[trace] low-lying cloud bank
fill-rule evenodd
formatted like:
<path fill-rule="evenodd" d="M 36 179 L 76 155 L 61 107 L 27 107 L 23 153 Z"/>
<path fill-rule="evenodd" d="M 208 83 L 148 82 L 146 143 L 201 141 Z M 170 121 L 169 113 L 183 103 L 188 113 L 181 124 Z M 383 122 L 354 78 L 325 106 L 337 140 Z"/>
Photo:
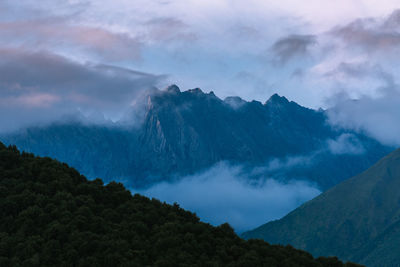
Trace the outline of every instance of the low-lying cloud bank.
<path fill-rule="evenodd" d="M 280 218 L 303 203 L 313 198 L 322 192 L 315 186 L 309 183 L 302 181 L 293 181 L 286 183 L 282 183 L 276 180 L 267 178 L 259 182 L 252 183 L 250 178 L 243 173 L 241 168 L 236 166 L 231 166 L 226 163 L 220 163 L 202 173 L 186 177 L 177 182 L 168 183 L 164 182 L 142 191 L 136 192 L 171 203 L 177 202 L 182 207 L 196 213 L 203 221 L 216 225 L 226 222 L 230 223 L 238 233 L 258 226 L 268 221 Z"/>
<path fill-rule="evenodd" d="M 0 49 L 0 132 L 11 131 L 23 127 L 47 123 L 57 120 L 67 115 L 75 114 L 88 115 L 88 121 L 97 121 L 91 115 L 95 114 L 106 115 L 110 119 L 118 118 L 131 107 L 132 101 L 148 89 L 153 87 L 165 77 L 140 72 L 129 69 L 107 65 L 75 62 L 61 56 L 47 52 L 30 52 L 23 49 Z"/>

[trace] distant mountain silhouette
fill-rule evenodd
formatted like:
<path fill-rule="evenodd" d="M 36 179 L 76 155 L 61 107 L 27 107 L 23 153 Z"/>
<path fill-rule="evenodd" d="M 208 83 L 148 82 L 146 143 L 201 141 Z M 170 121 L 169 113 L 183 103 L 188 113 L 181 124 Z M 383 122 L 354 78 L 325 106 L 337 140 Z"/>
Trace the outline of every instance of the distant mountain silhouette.
<path fill-rule="evenodd" d="M 297 248 L 309 251 L 315 255 L 335 255 L 344 260 L 350 260 L 359 262 L 368 266 L 400 266 L 400 182 L 400 150 L 396 150 L 381 160 L 368 170 L 354 177 L 343 182 L 293 211 L 283 218 L 266 224 L 258 228 L 243 234 L 244 238 L 260 238 L 272 243 L 291 244 Z"/>
<path fill-rule="evenodd" d="M 349 177 L 369 167 L 391 150 L 362 134 L 332 127 L 328 124 L 325 112 L 305 108 L 276 94 L 263 104 L 257 101 L 247 102 L 238 97 L 229 97 L 222 101 L 213 92 L 205 93 L 198 88 L 182 92 L 175 84 L 162 91 L 156 90 L 141 100 L 144 107 L 142 124 L 128 127 L 119 125 L 92 126 L 77 122 L 60 122 L 44 127 L 33 127 L 1 137 L 5 143 L 16 144 L 19 148 L 39 155 L 52 157 L 68 163 L 89 177 L 102 177 L 106 179 L 119 179 L 127 184 L 140 187 L 173 177 L 191 174 L 205 169 L 220 161 L 227 161 L 250 168 L 263 166 L 262 173 L 282 180 L 293 179 L 302 179 L 312 181 L 319 185 L 322 189 L 326 189 Z"/>

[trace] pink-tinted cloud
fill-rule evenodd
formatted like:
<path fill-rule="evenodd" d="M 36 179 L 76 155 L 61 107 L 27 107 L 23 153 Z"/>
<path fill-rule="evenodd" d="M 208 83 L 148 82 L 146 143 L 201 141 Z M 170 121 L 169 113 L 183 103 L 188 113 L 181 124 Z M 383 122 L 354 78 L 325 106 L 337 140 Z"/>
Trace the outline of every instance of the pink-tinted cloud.
<path fill-rule="evenodd" d="M 335 37 L 340 38 L 343 42 L 350 46 L 355 46 L 366 50 L 369 52 L 382 52 L 389 53 L 388 49 L 400 49 L 400 23 L 397 22 L 399 16 L 400 10 L 396 10 L 384 20 L 374 19 L 375 18 L 359 19 L 354 21 L 344 26 L 339 26 L 330 32 Z"/>
<path fill-rule="evenodd" d="M 60 56 L 44 52 L 29 52 L 19 49 L 0 49 L 0 131 L 11 130 L 40 122 L 44 123 L 53 121 L 65 115 L 78 112 L 102 113 L 111 118 L 117 118 L 129 109 L 132 101 L 143 92 L 157 85 L 164 77 L 106 65 L 82 64 L 72 61 Z"/>
<path fill-rule="evenodd" d="M 94 27 L 70 24 L 65 19 L 55 18 L 42 19 L 30 21 L 22 21 L 0 22 L 0 34 L 2 37 L 0 41 L 0 45 L 5 46 L 22 46 L 28 49 L 36 50 L 39 49 L 62 49 L 76 51 L 82 51 L 90 55 L 108 60 L 124 60 L 122 59 L 136 60 L 140 59 L 141 43 L 137 38 L 133 37 L 126 33 L 115 33 L 99 27 Z"/>

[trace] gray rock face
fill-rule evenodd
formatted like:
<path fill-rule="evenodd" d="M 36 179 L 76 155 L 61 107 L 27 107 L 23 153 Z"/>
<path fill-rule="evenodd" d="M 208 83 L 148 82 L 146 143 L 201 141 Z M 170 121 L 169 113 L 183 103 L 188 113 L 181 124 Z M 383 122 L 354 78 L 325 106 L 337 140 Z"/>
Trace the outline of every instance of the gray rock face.
<path fill-rule="evenodd" d="M 299 164 L 285 168 L 266 168 L 265 172 L 281 179 L 292 178 L 300 178 L 315 181 L 323 190 L 369 167 L 390 149 L 361 134 L 349 132 L 342 129 L 334 129 L 329 125 L 324 112 L 305 108 L 276 94 L 271 97 L 265 104 L 257 101 L 247 102 L 237 97 L 232 97 L 222 100 L 211 93 L 206 94 L 198 88 L 182 92 L 175 84 L 163 91 L 157 91 L 144 98 L 146 111 L 144 121 L 139 127 L 105 126 L 90 126 L 79 123 L 60 123 L 41 128 L 32 128 L 2 137 L 2 142 L 15 144 L 22 150 L 30 151 L 39 155 L 54 157 L 71 165 L 90 177 L 102 177 L 106 179 L 118 179 L 135 186 L 147 186 L 157 181 L 170 179 L 174 176 L 187 175 L 207 168 L 220 161 L 227 161 L 249 167 L 256 166 L 264 166 L 273 159 L 286 159 L 293 156 L 312 157 L 312 164 Z M 345 133 L 350 134 L 363 146 L 364 154 L 332 154 L 327 148 L 327 140 L 335 140 Z"/>

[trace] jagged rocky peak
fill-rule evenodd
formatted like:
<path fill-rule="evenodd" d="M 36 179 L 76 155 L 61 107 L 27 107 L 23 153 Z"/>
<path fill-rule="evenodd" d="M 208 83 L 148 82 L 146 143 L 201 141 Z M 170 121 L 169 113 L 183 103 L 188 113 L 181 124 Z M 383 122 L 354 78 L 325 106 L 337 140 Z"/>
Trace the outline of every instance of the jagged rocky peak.
<path fill-rule="evenodd" d="M 187 92 L 194 94 L 204 94 L 204 92 L 199 88 L 195 88 L 193 89 L 189 89 Z"/>
<path fill-rule="evenodd" d="M 208 94 L 208 95 L 213 97 L 217 97 L 213 91 L 210 91 Z"/>
<path fill-rule="evenodd" d="M 288 104 L 289 102 L 289 101 L 286 97 L 278 95 L 276 92 L 275 94 L 273 94 L 265 104 L 265 105 L 274 104 Z"/>
<path fill-rule="evenodd" d="M 173 84 L 162 90 L 158 89 L 157 89 L 150 91 L 146 94 L 146 105 L 147 109 L 153 109 L 157 107 L 162 103 L 170 101 L 171 97 L 173 99 L 177 98 L 177 96 L 181 94 L 181 92 L 178 86 L 174 84 Z"/>
<path fill-rule="evenodd" d="M 181 92 L 179 87 L 177 85 L 173 84 L 171 85 L 166 88 L 167 93 L 168 92 L 178 94 Z"/>
<path fill-rule="evenodd" d="M 163 90 L 159 90 L 153 93 L 148 95 L 147 107 L 151 108 L 155 108 L 164 107 L 170 105 L 180 105 L 183 103 L 197 101 L 202 100 L 222 101 L 215 95 L 213 91 L 206 93 L 199 88 L 190 89 L 181 91 L 177 85 L 173 84 Z"/>

